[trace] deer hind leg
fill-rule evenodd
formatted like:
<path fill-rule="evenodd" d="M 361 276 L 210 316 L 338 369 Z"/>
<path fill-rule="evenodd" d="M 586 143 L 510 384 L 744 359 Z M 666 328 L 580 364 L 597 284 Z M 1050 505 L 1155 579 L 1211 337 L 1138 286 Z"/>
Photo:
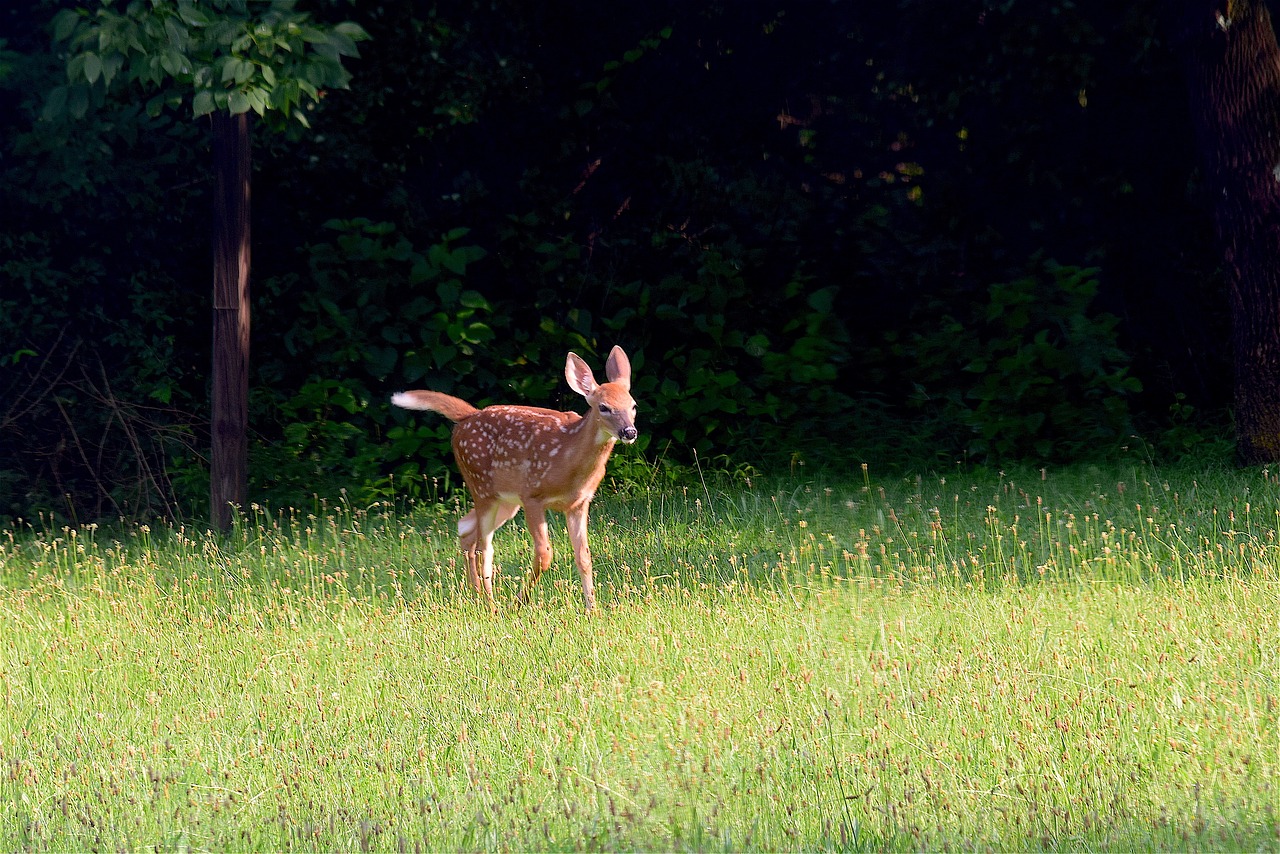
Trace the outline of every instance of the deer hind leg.
<path fill-rule="evenodd" d="M 518 596 L 517 602 L 522 605 L 526 604 L 533 586 L 539 578 L 549 567 L 552 561 L 553 552 L 549 538 L 545 507 L 531 502 L 525 505 L 526 521 L 533 541 L 534 557 L 534 564 Z"/>
<path fill-rule="evenodd" d="M 474 589 L 485 597 L 491 610 L 496 610 L 493 583 L 495 572 L 493 561 L 493 537 L 495 532 L 519 511 L 520 505 L 495 500 L 482 509 L 479 505 L 460 520 L 458 528 L 461 546 L 466 555 L 468 577 Z"/>
<path fill-rule="evenodd" d="M 480 550 L 480 536 L 476 509 L 472 509 L 463 517 L 459 521 L 457 526 L 461 549 L 464 553 L 468 580 L 476 593 L 482 594 L 483 590 L 477 557 Z"/>
<path fill-rule="evenodd" d="M 585 609 L 589 613 L 594 611 L 596 605 L 593 576 L 592 559 L 587 540 L 588 505 L 584 503 L 565 512 L 567 526 L 581 580 Z"/>

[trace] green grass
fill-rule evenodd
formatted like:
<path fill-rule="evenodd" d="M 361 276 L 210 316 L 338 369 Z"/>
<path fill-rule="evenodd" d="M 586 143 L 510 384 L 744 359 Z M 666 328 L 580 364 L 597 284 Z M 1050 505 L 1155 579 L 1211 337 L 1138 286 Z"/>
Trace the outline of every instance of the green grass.
<path fill-rule="evenodd" d="M 1193 849 L 1276 850 L 1280 845 L 1280 483 L 1272 473 L 1079 469 L 1060 473 L 954 474 L 878 482 L 874 472 L 599 499 L 591 522 L 601 613 L 584 616 L 565 534 L 555 528 L 556 563 L 523 611 L 509 605 L 531 551 L 519 519 L 497 536 L 504 608 L 491 617 L 466 589 L 453 535 L 456 507 L 439 505 L 399 512 L 323 505 L 278 516 L 259 509 L 226 541 L 181 528 L 24 528 L 0 535 L 0 841 L 4 850 L 434 850 Z"/>

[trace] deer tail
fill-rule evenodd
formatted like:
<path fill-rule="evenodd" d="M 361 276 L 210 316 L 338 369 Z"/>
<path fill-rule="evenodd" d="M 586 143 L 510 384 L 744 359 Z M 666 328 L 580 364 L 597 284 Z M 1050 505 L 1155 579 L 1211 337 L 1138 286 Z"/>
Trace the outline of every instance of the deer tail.
<path fill-rule="evenodd" d="M 422 390 L 415 390 L 395 393 L 391 399 L 394 405 L 408 409 L 433 411 L 443 415 L 450 420 L 456 422 L 466 419 L 479 411 L 476 407 L 456 397 L 437 392 Z"/>

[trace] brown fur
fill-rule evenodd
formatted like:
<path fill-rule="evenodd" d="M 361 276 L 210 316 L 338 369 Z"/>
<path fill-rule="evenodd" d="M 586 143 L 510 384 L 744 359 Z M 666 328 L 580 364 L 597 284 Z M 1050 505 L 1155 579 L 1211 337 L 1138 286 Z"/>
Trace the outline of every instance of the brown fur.
<path fill-rule="evenodd" d="M 436 411 L 452 421 L 457 422 L 476 414 L 479 410 L 467 402 L 455 397 L 437 392 L 422 390 L 415 390 L 397 394 L 393 400 L 396 405 L 410 409 Z"/>

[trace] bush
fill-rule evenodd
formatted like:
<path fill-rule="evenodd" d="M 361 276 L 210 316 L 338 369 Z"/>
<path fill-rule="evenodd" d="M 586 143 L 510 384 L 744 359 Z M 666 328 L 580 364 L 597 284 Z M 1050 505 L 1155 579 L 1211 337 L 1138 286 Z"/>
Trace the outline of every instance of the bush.
<path fill-rule="evenodd" d="M 467 229 L 455 229 L 421 252 L 390 224 L 356 219 L 326 223 L 334 238 L 305 248 L 308 277 L 284 276 L 264 282 L 264 315 L 270 325 L 267 335 L 278 340 L 257 363 L 252 419 L 260 432 L 250 469 L 252 491 L 268 503 L 294 501 L 311 493 L 332 495 L 345 488 L 362 504 L 389 495 L 392 490 L 414 492 L 424 460 L 443 460 L 449 453 L 447 426 L 393 418 L 388 399 L 392 391 L 430 379 L 433 386 L 450 392 L 464 387 L 478 372 L 481 384 L 493 375 L 488 347 L 495 339 L 488 300 L 463 284 L 468 266 L 486 255 L 483 249 L 463 243 Z M 484 358 L 474 358 L 483 346 Z"/>
<path fill-rule="evenodd" d="M 950 312 L 967 304 L 955 298 L 946 305 L 934 301 L 915 319 L 915 328 L 896 349 L 896 356 L 914 367 L 913 408 L 932 419 L 950 451 L 993 461 L 1021 458 L 1058 459 L 1088 457 L 1116 447 L 1132 434 L 1131 396 L 1141 391 L 1141 382 L 1129 374 L 1129 355 L 1117 344 L 1117 317 L 1093 308 L 1098 289 L 1097 269 L 1076 267 L 1036 258 L 1022 278 L 991 285 L 959 315 Z"/>

